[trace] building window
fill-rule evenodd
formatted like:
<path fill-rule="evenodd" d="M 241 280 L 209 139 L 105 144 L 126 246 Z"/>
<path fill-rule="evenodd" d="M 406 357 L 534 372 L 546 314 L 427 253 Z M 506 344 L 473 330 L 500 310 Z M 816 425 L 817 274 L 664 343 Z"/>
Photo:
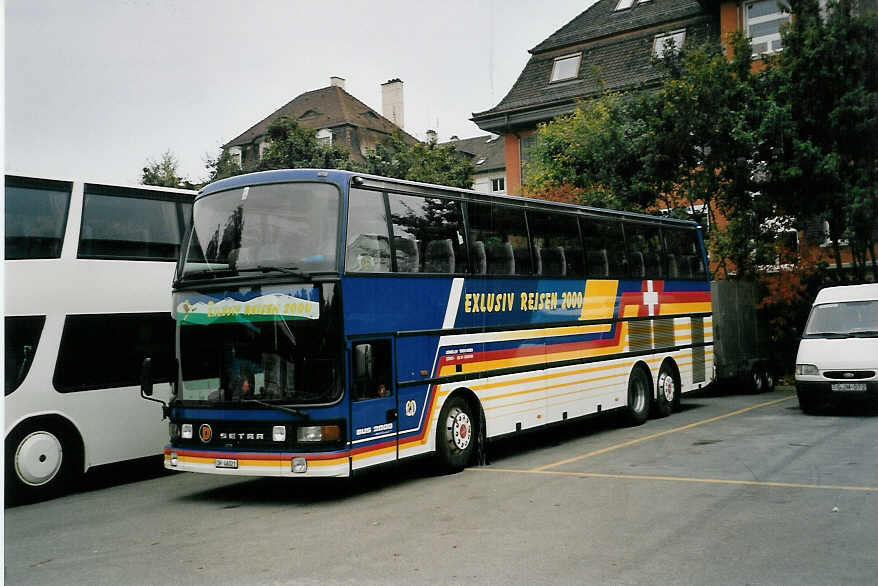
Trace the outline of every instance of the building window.
<path fill-rule="evenodd" d="M 751 41 L 753 55 L 774 52 L 781 50 L 782 46 L 780 31 L 781 26 L 790 22 L 790 15 L 784 3 L 777 0 L 761 0 L 745 3 L 745 27 L 747 34 Z"/>
<path fill-rule="evenodd" d="M 660 58 L 663 57 L 666 47 L 669 42 L 672 43 L 672 51 L 675 53 L 679 52 L 682 48 L 685 40 L 685 30 L 674 31 L 674 32 L 659 34 L 654 37 L 653 51 L 653 55 Z"/>
<path fill-rule="evenodd" d="M 242 168 L 242 148 L 239 146 L 230 147 L 229 152 L 230 157 L 233 162 L 238 168 Z"/>
<path fill-rule="evenodd" d="M 265 153 L 268 149 L 270 145 L 269 140 L 264 140 L 258 144 L 258 154 L 259 160 L 263 160 Z"/>
<path fill-rule="evenodd" d="M 501 177 L 492 179 L 492 192 L 505 192 L 505 178 Z"/>
<path fill-rule="evenodd" d="M 619 0 L 619 1 L 614 11 L 619 11 L 624 10 L 630 8 L 635 4 L 642 4 L 650 2 L 652 0 Z"/>
<path fill-rule="evenodd" d="M 555 58 L 552 71 L 550 82 L 562 81 L 577 78 L 581 60 L 581 53 L 567 55 Z"/>
<path fill-rule="evenodd" d="M 537 136 L 535 133 L 526 136 L 522 136 L 519 141 L 519 145 L 522 183 L 525 183 L 528 172 L 528 164 L 532 157 L 532 152 L 537 143 Z"/>
<path fill-rule="evenodd" d="M 332 134 L 330 130 L 325 128 L 318 131 L 316 136 L 318 144 L 327 147 L 332 147 Z"/>

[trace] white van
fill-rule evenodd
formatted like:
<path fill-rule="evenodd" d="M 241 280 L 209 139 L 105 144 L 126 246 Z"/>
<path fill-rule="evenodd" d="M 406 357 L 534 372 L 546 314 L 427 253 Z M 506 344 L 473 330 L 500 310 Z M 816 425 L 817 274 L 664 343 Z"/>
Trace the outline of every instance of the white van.
<path fill-rule="evenodd" d="M 797 394 L 801 408 L 806 414 L 818 411 L 831 399 L 878 398 L 878 283 L 824 288 L 818 293 L 811 310 L 797 353 L 795 373 Z"/>

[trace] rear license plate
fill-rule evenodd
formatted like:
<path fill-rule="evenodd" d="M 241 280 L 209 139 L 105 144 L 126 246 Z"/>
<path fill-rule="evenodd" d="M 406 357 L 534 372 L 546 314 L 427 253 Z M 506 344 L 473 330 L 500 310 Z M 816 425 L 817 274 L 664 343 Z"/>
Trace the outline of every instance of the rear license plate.
<path fill-rule="evenodd" d="M 234 459 L 216 458 L 216 468 L 237 469 L 238 467 L 238 460 Z"/>
<path fill-rule="evenodd" d="M 836 383 L 831 385 L 831 390 L 841 392 L 864 392 L 868 389 L 866 383 Z"/>

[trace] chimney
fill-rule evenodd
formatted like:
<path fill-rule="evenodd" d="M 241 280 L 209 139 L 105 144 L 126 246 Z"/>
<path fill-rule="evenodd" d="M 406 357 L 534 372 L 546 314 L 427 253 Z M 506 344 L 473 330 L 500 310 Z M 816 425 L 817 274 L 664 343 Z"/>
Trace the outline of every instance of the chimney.
<path fill-rule="evenodd" d="M 345 79 L 340 77 L 334 76 L 330 76 L 330 83 L 331 87 L 338 87 L 344 90 L 345 88 Z"/>
<path fill-rule="evenodd" d="M 436 142 L 438 138 L 438 134 L 435 130 L 429 129 L 426 132 L 427 141 L 435 143 Z"/>
<path fill-rule="evenodd" d="M 403 89 L 403 81 L 398 78 L 394 78 L 382 84 L 382 113 L 384 117 L 388 119 L 401 129 L 404 129 L 404 112 Z"/>

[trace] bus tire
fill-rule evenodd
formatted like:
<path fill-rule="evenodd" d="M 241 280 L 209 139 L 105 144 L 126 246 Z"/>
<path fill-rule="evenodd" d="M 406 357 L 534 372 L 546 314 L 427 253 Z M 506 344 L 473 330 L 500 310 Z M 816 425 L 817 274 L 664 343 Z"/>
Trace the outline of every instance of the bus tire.
<path fill-rule="evenodd" d="M 440 413 L 437 425 L 437 450 L 440 468 L 447 473 L 458 472 L 467 466 L 472 460 L 476 441 L 475 428 L 475 421 L 471 407 L 461 395 L 454 395 L 446 401 Z"/>
<path fill-rule="evenodd" d="M 643 368 L 638 366 L 633 369 L 629 378 L 628 387 L 628 403 L 626 409 L 626 418 L 629 425 L 635 426 L 643 424 L 648 419 L 652 396 L 651 389 L 650 378 Z"/>
<path fill-rule="evenodd" d="M 770 368 L 763 368 L 762 372 L 763 378 L 763 388 L 765 392 L 772 392 L 775 388 L 776 381 L 774 376 Z"/>
<path fill-rule="evenodd" d="M 675 375 L 672 368 L 667 365 L 663 365 L 658 376 L 656 398 L 654 403 L 655 411 L 655 416 L 661 418 L 669 416 L 679 405 L 680 399 L 680 386 Z"/>
<path fill-rule="evenodd" d="M 50 420 L 31 420 L 20 425 L 6 438 L 5 496 L 8 503 L 32 502 L 56 497 L 72 487 L 73 483 L 82 473 L 82 454 L 81 443 L 75 433 L 63 425 L 57 424 Z"/>

